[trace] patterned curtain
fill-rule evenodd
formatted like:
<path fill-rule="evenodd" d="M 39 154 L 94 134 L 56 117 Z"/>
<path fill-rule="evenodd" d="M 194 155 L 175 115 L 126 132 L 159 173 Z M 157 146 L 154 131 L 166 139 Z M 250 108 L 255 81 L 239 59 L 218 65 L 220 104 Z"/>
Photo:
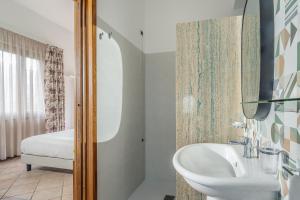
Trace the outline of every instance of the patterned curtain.
<path fill-rule="evenodd" d="M 52 46 L 48 46 L 46 51 L 44 80 L 45 94 L 45 108 L 46 124 L 46 128 L 48 132 L 53 132 L 60 131 L 65 129 L 65 105 L 64 76 L 63 51 L 62 49 Z"/>

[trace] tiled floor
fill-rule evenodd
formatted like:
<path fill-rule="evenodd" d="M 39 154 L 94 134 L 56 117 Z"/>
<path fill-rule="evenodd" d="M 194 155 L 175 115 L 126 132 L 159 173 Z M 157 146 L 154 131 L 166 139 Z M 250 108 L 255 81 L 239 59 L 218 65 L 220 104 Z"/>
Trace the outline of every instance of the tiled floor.
<path fill-rule="evenodd" d="M 73 194 L 73 177 L 71 172 L 67 171 L 55 170 L 47 168 L 37 168 L 33 167 L 31 172 L 26 172 L 26 167 L 20 160 L 20 158 L 15 158 L 5 161 L 0 161 L 0 200 L 72 200 Z"/>

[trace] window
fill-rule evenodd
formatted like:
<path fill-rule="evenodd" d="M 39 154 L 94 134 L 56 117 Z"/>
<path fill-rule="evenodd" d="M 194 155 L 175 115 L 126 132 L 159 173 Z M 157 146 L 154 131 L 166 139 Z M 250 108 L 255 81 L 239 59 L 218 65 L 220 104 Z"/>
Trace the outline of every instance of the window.
<path fill-rule="evenodd" d="M 44 115 L 44 109 L 42 73 L 41 61 L 27 57 L 16 56 L 16 54 L 11 53 L 3 51 L 0 51 L 0 76 L 3 76 L 3 82 L 4 108 L 6 117 L 13 117 L 18 113 L 22 113 L 29 117 L 29 113 L 35 115 L 35 116 Z"/>

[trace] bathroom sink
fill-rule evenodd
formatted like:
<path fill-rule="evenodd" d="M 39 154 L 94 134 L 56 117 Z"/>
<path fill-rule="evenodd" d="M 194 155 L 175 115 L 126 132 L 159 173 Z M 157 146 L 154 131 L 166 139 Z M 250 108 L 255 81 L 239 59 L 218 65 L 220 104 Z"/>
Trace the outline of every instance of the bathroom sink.
<path fill-rule="evenodd" d="M 280 186 L 275 176 L 264 173 L 261 169 L 259 163 L 259 158 L 247 159 L 242 157 L 242 147 L 223 144 L 194 144 L 183 147 L 176 152 L 173 158 L 173 164 L 176 170 L 186 181 L 191 187 L 200 192 L 208 195 L 208 199 L 229 200 L 255 200 L 259 199 L 264 200 L 274 200 L 280 190 Z"/>

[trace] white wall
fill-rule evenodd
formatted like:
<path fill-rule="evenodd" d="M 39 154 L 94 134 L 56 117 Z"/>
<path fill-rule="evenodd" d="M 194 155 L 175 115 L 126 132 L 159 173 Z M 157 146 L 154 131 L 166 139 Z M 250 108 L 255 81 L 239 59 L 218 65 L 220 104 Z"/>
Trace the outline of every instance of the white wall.
<path fill-rule="evenodd" d="M 65 28 L 56 24 L 27 8 L 22 6 L 14 1 L 6 0 L 0 0 L 0 27 L 2 27 L 10 30 L 39 41 L 48 44 L 54 45 L 64 49 L 64 55 L 65 75 L 75 75 L 74 50 L 74 40 L 73 33 Z"/>
<path fill-rule="evenodd" d="M 113 39 L 116 41 L 120 48 L 122 56 L 123 68 L 123 90 L 121 123 L 117 135 L 108 141 L 104 142 L 98 142 L 98 180 L 99 184 L 98 191 L 98 199 L 105 200 L 127 200 L 136 188 L 141 184 L 145 177 L 145 144 L 143 139 L 145 135 L 145 74 L 143 62 L 143 53 L 114 29 L 104 22 L 99 19 L 98 26 L 99 27 L 106 32 L 113 32 Z M 98 96 L 97 99 L 101 100 L 102 96 Z M 97 112 L 97 116 L 102 113 Z M 99 128 L 99 122 L 97 126 Z"/>
<path fill-rule="evenodd" d="M 97 0 L 97 15 L 108 24 L 117 31 L 124 37 L 136 46 L 137 48 L 142 49 L 142 44 L 143 44 L 142 40 L 140 36 L 140 30 L 144 30 L 144 0 Z"/>
<path fill-rule="evenodd" d="M 145 53 L 154 53 L 175 51 L 176 47 L 176 23 L 183 22 L 194 21 L 225 16 L 237 15 L 241 14 L 241 9 L 235 9 L 236 1 L 243 1 L 241 0 L 102 0 L 98 0 L 97 5 L 97 10 L 98 16 L 116 30 L 137 47 L 144 50 Z M 144 30 L 144 40 L 143 42 L 140 36 L 140 30 Z"/>
<path fill-rule="evenodd" d="M 42 16 L 60 26 L 65 28 L 71 32 L 74 32 L 74 1 L 66 0 L 10 0 L 8 1 L 13 1 L 21 5 Z"/>
<path fill-rule="evenodd" d="M 168 52 L 166 53 L 149 54 L 145 56 L 146 88 L 146 162 L 146 179 L 152 181 L 168 181 L 175 187 L 175 171 L 172 164 L 172 157 L 176 150 L 176 78 L 175 61 L 176 59 L 175 52 Z"/>
<path fill-rule="evenodd" d="M 145 177 L 145 144 L 143 139 L 145 135 L 145 74 L 143 60 L 142 43 L 142 38 L 139 31 L 143 29 L 144 17 L 144 0 L 97 0 L 97 11 L 98 19 L 97 23 L 100 28 L 107 32 L 113 32 L 112 36 L 120 46 L 121 50 L 123 65 L 123 93 L 121 125 L 117 135 L 109 141 L 102 143 L 98 143 L 98 162 L 99 172 L 98 180 L 99 184 L 98 191 L 98 199 L 109 200 L 126 200 L 143 181 Z"/>
<path fill-rule="evenodd" d="M 147 53 L 151 53 L 166 52 L 175 51 L 176 47 L 176 24 L 180 22 L 187 22 L 221 17 L 224 16 L 233 16 L 231 15 L 241 14 L 241 10 L 234 10 L 235 0 L 145 0 L 145 29 L 144 52 Z"/>

